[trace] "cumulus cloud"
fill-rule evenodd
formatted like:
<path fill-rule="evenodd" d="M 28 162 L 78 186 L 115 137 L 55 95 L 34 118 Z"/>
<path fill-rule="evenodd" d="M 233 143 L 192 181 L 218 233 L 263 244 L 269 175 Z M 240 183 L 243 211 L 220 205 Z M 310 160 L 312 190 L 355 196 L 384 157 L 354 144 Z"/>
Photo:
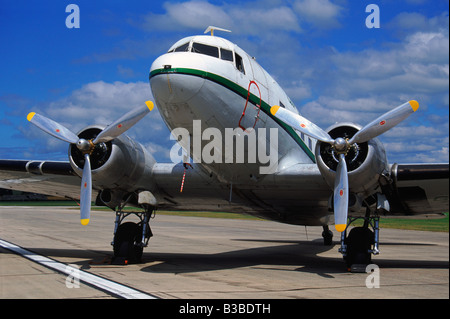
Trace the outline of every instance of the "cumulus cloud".
<path fill-rule="evenodd" d="M 150 13 L 145 16 L 142 26 L 149 30 L 159 29 L 170 30 L 180 30 L 180 28 L 185 28 L 198 30 L 210 25 L 231 26 L 232 21 L 229 15 L 221 7 L 211 4 L 206 1 L 200 1 L 195 0 L 191 1 L 179 3 L 168 2 L 164 3 L 166 14 L 158 14 Z"/>
<path fill-rule="evenodd" d="M 341 26 L 338 19 L 342 13 L 343 8 L 340 6 L 335 4 L 328 0 L 297 0 L 294 5 L 295 10 L 300 16 L 304 20 L 312 24 L 316 27 L 326 29 Z"/>
<path fill-rule="evenodd" d="M 127 83 L 118 81 L 111 83 L 100 81 L 84 84 L 81 88 L 75 90 L 67 97 L 51 102 L 46 105 L 46 110 L 47 114 L 57 120 L 67 121 L 84 125 L 96 123 L 97 124 L 107 124 L 120 116 L 119 115 L 139 106 L 147 100 L 152 99 L 150 88 L 148 83 L 142 82 L 135 82 Z"/>
<path fill-rule="evenodd" d="M 179 30 L 203 30 L 209 25 L 214 25 L 231 29 L 235 34 L 254 35 L 262 34 L 266 32 L 288 31 L 297 32 L 302 32 L 301 20 L 306 21 L 316 28 L 328 28 L 339 25 L 338 20 L 341 8 L 327 0 L 313 1 L 300 1 L 292 6 L 286 5 L 264 5 L 254 2 L 250 2 L 235 4 L 227 4 L 217 5 L 204 1 L 193 0 L 179 3 L 168 2 L 164 3 L 165 14 L 148 13 L 143 17 L 141 27 L 149 31 L 158 30 L 174 31 Z"/>

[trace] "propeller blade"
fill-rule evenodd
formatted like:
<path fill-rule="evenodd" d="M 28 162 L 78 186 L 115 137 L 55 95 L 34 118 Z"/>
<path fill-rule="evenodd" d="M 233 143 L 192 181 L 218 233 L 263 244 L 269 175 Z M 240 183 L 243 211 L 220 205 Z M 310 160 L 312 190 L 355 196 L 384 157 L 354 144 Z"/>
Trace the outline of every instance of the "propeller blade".
<path fill-rule="evenodd" d="M 89 223 L 90 217 L 91 202 L 92 192 L 92 185 L 91 170 L 90 159 L 89 154 L 85 154 L 85 163 L 83 169 L 82 182 L 81 186 L 80 199 L 80 216 L 81 224 L 85 226 Z"/>
<path fill-rule="evenodd" d="M 120 135 L 126 131 L 134 125 L 140 120 L 149 112 L 153 109 L 154 105 L 152 101 L 147 101 L 145 107 L 140 107 L 127 113 L 117 120 L 109 125 L 94 139 L 93 143 L 95 144 L 103 142 L 107 142 L 112 140 Z"/>
<path fill-rule="evenodd" d="M 368 124 L 359 131 L 350 139 L 349 144 L 365 142 L 380 135 L 398 124 L 405 119 L 411 114 L 415 112 L 419 107 L 418 101 L 412 100 L 407 102 L 384 114 Z"/>
<path fill-rule="evenodd" d="M 276 117 L 287 124 L 301 132 L 315 139 L 331 144 L 335 141 L 326 132 L 316 125 L 300 115 L 281 107 L 276 105 L 271 108 L 271 113 Z"/>
<path fill-rule="evenodd" d="M 34 112 L 30 112 L 27 116 L 28 121 L 29 121 L 33 124 L 38 127 L 45 132 L 59 139 L 67 142 L 72 144 L 76 144 L 79 140 L 78 136 L 62 125 L 50 119 L 38 114 Z"/>
<path fill-rule="evenodd" d="M 334 205 L 335 223 L 335 227 L 337 231 L 342 232 L 346 229 L 347 223 L 348 206 L 349 198 L 349 189 L 347 167 L 344 154 L 339 154 L 339 163 L 336 170 L 335 186 L 334 191 Z"/>

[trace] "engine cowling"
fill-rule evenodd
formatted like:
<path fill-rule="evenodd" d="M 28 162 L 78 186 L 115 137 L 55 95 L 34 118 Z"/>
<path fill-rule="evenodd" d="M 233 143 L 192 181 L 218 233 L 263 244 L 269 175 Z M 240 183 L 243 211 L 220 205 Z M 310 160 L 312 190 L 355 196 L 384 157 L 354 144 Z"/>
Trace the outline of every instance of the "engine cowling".
<path fill-rule="evenodd" d="M 92 172 L 92 177 L 93 187 L 101 191 L 100 196 L 104 204 L 112 208 L 117 206 L 127 194 L 140 190 L 152 191 L 155 187 L 152 177 L 152 169 L 156 161 L 150 153 L 140 144 L 136 142 L 124 134 L 106 143 L 98 143 L 90 156 Z M 74 171 L 81 177 L 82 175 L 84 163 L 84 157 L 82 153 L 76 146 L 71 144 L 69 148 L 69 161 Z M 97 126 L 90 126 L 78 132 L 78 136 L 87 140 L 92 140 L 102 131 L 103 127 Z"/>
<path fill-rule="evenodd" d="M 378 186 L 380 174 L 389 172 L 388 164 L 384 147 L 378 139 L 374 138 L 367 142 L 354 144 L 348 152 L 345 158 L 347 164 L 349 180 L 350 190 L 353 194 L 358 194 L 363 199 L 373 193 Z M 329 186 L 333 189 L 335 180 L 336 170 L 339 161 L 337 155 L 329 143 L 318 142 L 315 149 L 317 164 L 322 175 L 325 179 Z M 333 138 L 341 137 L 345 139 L 349 139 L 361 129 L 361 126 L 351 123 L 339 123 L 332 126 L 327 129 L 328 134 Z"/>

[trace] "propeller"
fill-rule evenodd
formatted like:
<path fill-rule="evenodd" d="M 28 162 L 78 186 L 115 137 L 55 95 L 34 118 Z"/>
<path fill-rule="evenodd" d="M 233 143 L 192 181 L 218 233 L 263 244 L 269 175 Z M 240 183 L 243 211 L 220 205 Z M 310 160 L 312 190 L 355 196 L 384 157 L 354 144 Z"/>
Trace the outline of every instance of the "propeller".
<path fill-rule="evenodd" d="M 345 161 L 345 157 L 354 144 L 366 142 L 384 133 L 404 120 L 418 109 L 419 105 L 417 101 L 411 100 L 382 115 L 365 126 L 353 136 L 350 140 L 339 137 L 334 139 L 326 132 L 316 125 L 300 115 L 279 106 L 273 106 L 270 111 L 274 116 L 295 129 L 313 138 L 326 143 L 331 144 L 334 151 L 339 157 L 339 162 L 336 170 L 336 174 L 334 186 L 334 194 L 333 199 L 334 203 L 335 227 L 337 231 L 342 232 L 346 229 L 348 209 L 349 193 L 349 187 L 347 165 Z"/>
<path fill-rule="evenodd" d="M 27 117 L 28 121 L 38 127 L 45 132 L 59 139 L 74 145 L 84 154 L 85 163 L 84 164 L 81 184 L 80 199 L 80 220 L 82 225 L 88 225 L 90 217 L 92 190 L 92 177 L 91 170 L 90 155 L 98 143 L 107 142 L 116 138 L 132 127 L 134 125 L 153 109 L 154 105 L 152 101 L 146 101 L 145 106 L 137 108 L 124 115 L 116 121 L 112 123 L 99 133 L 96 138 L 92 140 L 88 140 L 81 138 L 62 125 L 46 117 L 33 112 L 29 113 Z"/>

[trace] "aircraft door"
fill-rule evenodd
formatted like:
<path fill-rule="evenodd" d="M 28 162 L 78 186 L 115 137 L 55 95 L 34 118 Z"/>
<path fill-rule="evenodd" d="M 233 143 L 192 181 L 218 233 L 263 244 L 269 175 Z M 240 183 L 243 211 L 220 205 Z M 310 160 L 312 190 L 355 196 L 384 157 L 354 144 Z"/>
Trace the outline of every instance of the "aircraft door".
<path fill-rule="evenodd" d="M 253 129 L 254 129 L 259 119 L 260 109 L 261 111 L 261 105 L 262 101 L 261 92 L 258 85 L 255 81 L 250 81 L 247 92 L 247 97 L 243 112 L 240 118 L 239 123 L 240 128 L 248 133 Z M 251 93 L 255 92 L 256 94 Z"/>

